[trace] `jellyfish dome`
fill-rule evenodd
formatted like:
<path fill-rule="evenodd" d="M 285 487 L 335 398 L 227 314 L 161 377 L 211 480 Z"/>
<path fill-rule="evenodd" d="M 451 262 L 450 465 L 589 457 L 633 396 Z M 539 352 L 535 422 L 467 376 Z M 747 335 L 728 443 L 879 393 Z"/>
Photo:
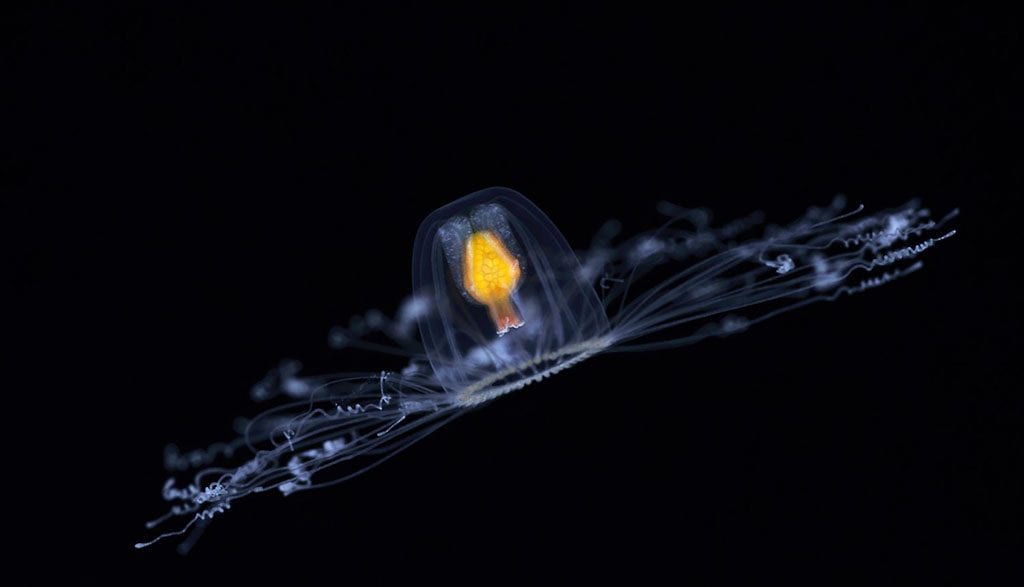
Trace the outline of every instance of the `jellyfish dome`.
<path fill-rule="evenodd" d="M 252 399 L 273 404 L 239 426 L 236 438 L 183 453 L 174 445 L 167 446 L 163 463 L 172 476 L 195 470 L 183 485 L 173 476 L 164 484 L 162 497 L 171 504 L 168 513 L 146 524 L 148 529 L 177 518 L 179 526 L 135 546 L 142 548 L 166 538 L 184 536 L 178 551 L 187 552 L 209 522 L 249 495 L 273 490 L 284 495 L 340 483 L 384 462 L 453 419 L 591 358 L 608 352 L 665 350 L 743 331 L 757 323 L 814 302 L 829 301 L 884 286 L 923 267 L 922 256 L 956 232 L 948 227 L 957 210 L 936 219 L 916 201 L 871 215 L 860 206 L 849 209 L 841 195 L 786 225 L 765 224 L 762 212 L 715 226 L 708 211 L 662 202 L 657 208 L 666 217 L 661 226 L 624 238 L 613 221 L 598 229 L 589 249 L 577 253 L 539 207 L 512 189 L 496 187 L 472 193 L 438 209 L 421 223 L 412 252 L 412 289 L 392 318 L 373 310 L 330 332 L 330 345 L 336 349 L 361 348 L 406 356 L 403 370 L 302 376 L 300 363 L 288 360 L 272 370 L 252 389 Z"/>
<path fill-rule="evenodd" d="M 493 188 L 468 195 L 434 212 L 420 225 L 413 254 L 413 289 L 431 301 L 432 311 L 420 318 L 419 329 L 423 346 L 437 381 L 466 405 L 477 404 L 524 386 L 574 364 L 606 347 L 609 324 L 603 307 L 592 284 L 585 281 L 579 259 L 556 227 L 541 210 L 519 193 L 505 188 Z"/>

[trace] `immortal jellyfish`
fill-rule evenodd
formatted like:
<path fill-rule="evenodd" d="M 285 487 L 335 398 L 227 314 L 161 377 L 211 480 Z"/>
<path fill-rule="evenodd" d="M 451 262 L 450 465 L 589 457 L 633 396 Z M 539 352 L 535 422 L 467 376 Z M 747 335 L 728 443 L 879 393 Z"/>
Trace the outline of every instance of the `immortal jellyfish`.
<path fill-rule="evenodd" d="M 297 362 L 283 362 L 252 389 L 253 399 L 277 403 L 239 426 L 235 439 L 185 453 L 170 445 L 165 452 L 165 467 L 174 474 L 197 470 L 184 486 L 171 477 L 162 489 L 170 511 L 147 525 L 148 529 L 177 518 L 179 527 L 135 546 L 143 548 L 165 538 L 185 536 L 178 549 L 186 553 L 209 522 L 249 495 L 273 490 L 285 495 L 340 483 L 384 462 L 458 416 L 596 356 L 612 352 L 667 349 L 740 332 L 761 321 L 814 302 L 832 300 L 885 285 L 922 267 L 921 255 L 956 232 L 947 227 L 957 210 L 936 219 L 916 201 L 872 215 L 859 206 L 848 210 L 842 195 L 823 207 L 814 207 L 788 225 L 765 225 L 760 211 L 716 227 L 708 211 L 660 203 L 665 222 L 656 228 L 624 239 L 616 222 L 600 228 L 589 247 L 577 253 L 539 207 L 512 189 L 496 187 L 472 193 L 435 211 L 420 225 L 413 250 L 412 290 L 393 318 L 373 310 L 330 332 L 330 345 L 340 349 L 358 347 L 403 355 L 408 361 L 401 371 L 304 376 Z"/>

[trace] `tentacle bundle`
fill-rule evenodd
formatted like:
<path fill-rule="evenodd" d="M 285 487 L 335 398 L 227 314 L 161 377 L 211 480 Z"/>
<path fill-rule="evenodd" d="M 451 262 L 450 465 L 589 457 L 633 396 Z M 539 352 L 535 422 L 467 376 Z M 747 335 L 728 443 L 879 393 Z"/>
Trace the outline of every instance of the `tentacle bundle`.
<path fill-rule="evenodd" d="M 918 258 L 937 243 L 956 234 L 946 226 L 959 213 L 955 210 L 936 222 L 917 201 L 873 215 L 862 215 L 863 205 L 844 213 L 845 198 L 838 196 L 827 208 L 812 208 L 805 216 L 787 226 L 767 226 L 762 236 L 735 242 L 760 225 L 760 212 L 716 230 L 709 225 L 708 214 L 663 204 L 662 209 L 672 218 L 659 229 L 614 247 L 603 242 L 589 254 L 603 258 L 604 268 L 597 283 L 612 323 L 613 350 L 651 350 L 689 344 L 710 336 L 730 334 L 785 311 L 817 301 L 827 301 L 885 284 L 922 267 Z M 652 335 L 664 332 L 667 338 L 651 341 Z"/>
<path fill-rule="evenodd" d="M 169 478 L 163 489 L 163 498 L 173 504 L 167 514 L 147 524 L 149 529 L 173 517 L 185 517 L 190 520 L 179 530 L 165 533 L 148 542 L 135 544 L 139 549 L 165 538 L 182 535 L 194 529 L 193 535 L 178 547 L 186 552 L 209 520 L 231 508 L 234 501 L 251 494 L 277 489 L 284 495 L 337 483 L 366 471 L 400 452 L 455 416 L 457 412 L 448 395 L 423 385 L 417 377 L 385 373 L 376 376 L 362 375 L 302 380 L 309 390 L 307 398 L 291 401 L 267 411 L 245 425 L 244 433 L 236 442 L 218 445 L 244 447 L 252 457 L 233 468 L 209 467 L 198 472 L 186 487 L 180 488 Z M 230 452 L 211 450 L 202 454 L 231 457 Z M 175 468 L 181 467 L 181 461 L 173 461 Z M 319 474 L 329 469 L 329 477 Z"/>

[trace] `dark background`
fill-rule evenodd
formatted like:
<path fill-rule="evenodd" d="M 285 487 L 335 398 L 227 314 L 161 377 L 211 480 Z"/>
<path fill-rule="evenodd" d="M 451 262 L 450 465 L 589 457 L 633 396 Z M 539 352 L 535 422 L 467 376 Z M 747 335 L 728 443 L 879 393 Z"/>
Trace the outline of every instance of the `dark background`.
<path fill-rule="evenodd" d="M 56 570 L 103 582 L 122 575 L 145 581 L 335 581 L 348 584 L 523 578 L 619 581 L 862 577 L 885 583 L 936 575 L 945 581 L 1013 581 L 1024 544 L 1024 444 L 1018 371 L 1017 200 L 1021 196 L 1020 20 L 968 7 L 896 3 L 876 10 L 729 6 L 713 12 L 686 6 L 666 13 L 558 5 L 531 13 L 517 6 L 465 12 L 403 7 L 373 9 L 346 4 L 305 8 L 136 10 L 33 7 L 7 21 L 2 224 L 15 359 L 10 414 L 20 432 L 8 440 L 12 472 L 31 501 L 12 506 L 25 552 L 49 554 Z M 247 389 L 284 357 L 302 359 L 309 373 L 397 368 L 393 359 L 328 351 L 327 329 L 370 307 L 391 312 L 409 289 L 411 243 L 420 220 L 439 205 L 491 184 L 513 187 L 534 200 L 579 248 L 611 217 L 633 232 L 654 226 L 658 199 L 711 207 L 722 222 L 758 209 L 783 222 L 841 192 L 875 210 L 919 196 L 938 214 L 960 207 L 959 235 L 927 255 L 925 271 L 876 291 L 788 314 L 740 335 L 666 353 L 605 356 L 463 417 L 384 466 L 340 487 L 294 495 L 252 497 L 215 522 L 188 558 L 178 557 L 171 542 L 136 553 L 144 521 L 163 512 L 161 452 L 168 441 L 188 449 L 229 438 L 232 418 L 257 413 Z"/>

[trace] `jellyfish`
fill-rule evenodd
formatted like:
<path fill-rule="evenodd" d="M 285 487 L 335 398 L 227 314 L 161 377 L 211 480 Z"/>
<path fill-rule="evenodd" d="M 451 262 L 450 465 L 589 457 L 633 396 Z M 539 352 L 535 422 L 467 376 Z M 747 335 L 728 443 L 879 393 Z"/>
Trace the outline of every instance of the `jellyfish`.
<path fill-rule="evenodd" d="M 146 528 L 177 520 L 177 527 L 135 545 L 140 549 L 167 538 L 184 537 L 177 548 L 186 553 L 210 521 L 249 495 L 271 491 L 286 495 L 341 483 L 389 460 L 453 419 L 604 353 L 671 349 L 741 332 L 762 321 L 815 302 L 833 300 L 886 285 L 923 267 L 921 256 L 956 232 L 948 227 L 957 210 L 936 219 L 916 201 L 874 214 L 866 214 L 862 205 L 848 209 L 842 195 L 786 225 L 766 225 L 761 212 L 715 227 L 708 211 L 662 202 L 657 209 L 665 218 L 659 227 L 630 237 L 620 237 L 621 226 L 611 221 L 599 230 L 588 248 L 575 251 L 548 217 L 528 199 L 512 189 L 493 187 L 470 194 L 436 210 L 421 223 L 413 247 L 411 291 L 392 318 L 374 310 L 330 331 L 329 343 L 337 349 L 360 348 L 399 354 L 407 360 L 402 371 L 305 376 L 296 361 L 283 362 L 252 389 L 252 398 L 277 404 L 239 425 L 235 439 L 185 453 L 172 445 L 165 450 L 164 465 L 172 474 L 197 469 L 184 486 L 169 478 L 161 491 L 170 509 Z"/>

